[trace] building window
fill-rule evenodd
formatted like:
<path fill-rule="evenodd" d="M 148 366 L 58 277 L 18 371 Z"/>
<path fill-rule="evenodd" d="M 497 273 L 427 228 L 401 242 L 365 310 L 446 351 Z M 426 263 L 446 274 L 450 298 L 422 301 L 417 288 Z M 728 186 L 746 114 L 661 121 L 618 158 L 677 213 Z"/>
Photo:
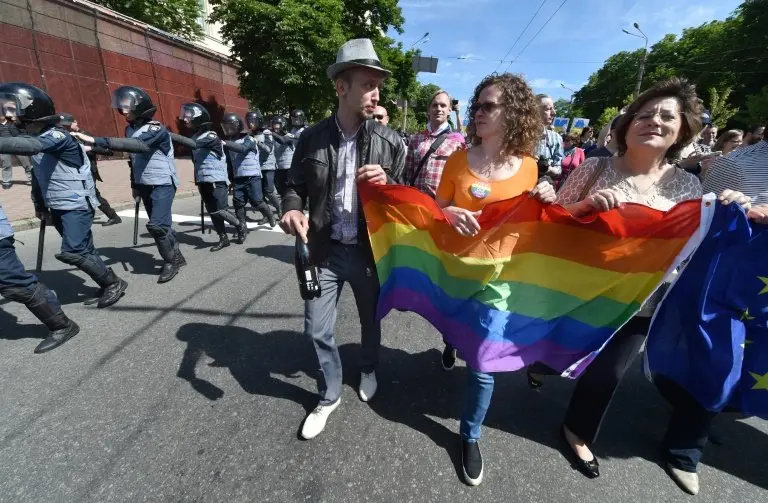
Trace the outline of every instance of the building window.
<path fill-rule="evenodd" d="M 202 29 L 205 34 L 208 34 L 209 30 L 208 15 L 209 17 L 208 8 L 208 0 L 198 0 L 200 10 L 200 14 L 198 18 L 198 22 Z"/>

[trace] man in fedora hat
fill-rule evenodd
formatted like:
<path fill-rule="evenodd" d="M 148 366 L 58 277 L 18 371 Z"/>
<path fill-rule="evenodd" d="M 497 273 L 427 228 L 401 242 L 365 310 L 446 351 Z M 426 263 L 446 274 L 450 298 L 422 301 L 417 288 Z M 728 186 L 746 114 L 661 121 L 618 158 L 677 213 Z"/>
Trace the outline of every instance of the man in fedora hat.
<path fill-rule="evenodd" d="M 379 286 L 364 217 L 357 190 L 357 183 L 396 184 L 404 167 L 405 147 L 395 131 L 372 120 L 383 81 L 391 72 L 383 68 L 369 39 L 355 39 L 345 43 L 338 52 L 336 62 L 328 68 L 327 75 L 334 83 L 339 103 L 336 113 L 304 131 L 299 139 L 287 177 L 281 226 L 285 232 L 300 236 L 308 245 L 311 260 L 317 268 L 321 291 L 320 297 L 305 302 L 305 332 L 312 340 L 320 363 L 319 404 L 307 417 L 302 427 L 301 436 L 310 440 L 323 430 L 330 414 L 340 403 L 342 384 L 342 366 L 334 335 L 337 301 L 344 282 L 349 282 L 354 293 L 361 325 L 361 337 L 359 398 L 366 402 L 374 396 L 378 386 L 375 373 L 381 337 L 381 327 L 375 316 Z M 301 211 L 309 201 L 309 218 Z"/>

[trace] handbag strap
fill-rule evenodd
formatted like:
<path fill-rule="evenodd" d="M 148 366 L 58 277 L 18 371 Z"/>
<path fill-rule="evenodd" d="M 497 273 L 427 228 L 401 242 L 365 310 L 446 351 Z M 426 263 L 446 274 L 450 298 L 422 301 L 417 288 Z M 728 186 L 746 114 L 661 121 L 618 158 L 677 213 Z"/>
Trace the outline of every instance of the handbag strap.
<path fill-rule="evenodd" d="M 603 173 L 607 167 L 610 162 L 610 158 L 602 157 L 598 157 L 598 165 L 585 185 L 582 190 L 577 200 L 578 201 L 584 200 L 599 178 Z"/>
<path fill-rule="evenodd" d="M 448 130 L 443 130 L 437 137 L 433 142 L 426 153 L 426 155 L 421 159 L 417 168 L 409 181 L 409 186 L 415 186 L 415 183 L 423 168 L 427 162 L 429 158 L 442 144 L 446 139 L 448 135 Z"/>

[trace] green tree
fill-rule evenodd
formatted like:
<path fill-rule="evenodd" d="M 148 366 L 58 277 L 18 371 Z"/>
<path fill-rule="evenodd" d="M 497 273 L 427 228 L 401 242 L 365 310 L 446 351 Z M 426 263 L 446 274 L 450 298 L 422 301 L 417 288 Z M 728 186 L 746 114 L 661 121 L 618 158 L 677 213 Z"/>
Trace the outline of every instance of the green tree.
<path fill-rule="evenodd" d="M 638 67 L 642 57 L 642 50 L 630 51 L 622 51 L 609 57 L 601 68 L 590 76 L 587 84 L 574 94 L 574 105 L 582 109 L 586 118 L 593 119 L 600 116 L 601 112 L 607 107 L 621 107 L 627 95 L 632 95 L 635 85 Z"/>
<path fill-rule="evenodd" d="M 393 78 L 388 79 L 381 94 L 384 99 L 391 99 L 402 92 L 408 93 L 412 90 L 415 80 L 408 55 L 385 34 L 391 28 L 400 31 L 404 20 L 395 0 L 212 0 L 215 5 L 210 21 L 222 23 L 221 35 L 232 49 L 232 55 L 239 63 L 240 93 L 263 110 L 276 108 L 287 110 L 296 107 L 302 107 L 312 121 L 322 117 L 335 107 L 335 91 L 326 74 L 327 67 L 334 62 L 339 48 L 346 40 L 358 37 L 367 37 L 372 39 L 382 63 L 393 72 Z"/>
<path fill-rule="evenodd" d="M 619 109 L 616 107 L 606 107 L 603 111 L 595 123 L 595 129 L 598 131 L 602 130 L 605 126 L 610 124 L 615 117 L 619 115 Z"/>
<path fill-rule="evenodd" d="M 97 3 L 165 31 L 189 40 L 196 40 L 203 36 L 203 32 L 199 21 L 201 14 L 199 0 L 93 0 Z"/>
<path fill-rule="evenodd" d="M 707 104 L 709 108 L 711 121 L 715 125 L 719 128 L 724 128 L 729 120 L 738 113 L 739 108 L 735 107 L 731 107 L 728 103 L 728 99 L 732 91 L 732 87 L 726 87 L 719 90 L 713 87 L 709 89 L 709 100 Z"/>
<path fill-rule="evenodd" d="M 748 96 L 746 100 L 749 120 L 751 124 L 768 124 L 768 85 L 762 88 L 760 93 Z"/>

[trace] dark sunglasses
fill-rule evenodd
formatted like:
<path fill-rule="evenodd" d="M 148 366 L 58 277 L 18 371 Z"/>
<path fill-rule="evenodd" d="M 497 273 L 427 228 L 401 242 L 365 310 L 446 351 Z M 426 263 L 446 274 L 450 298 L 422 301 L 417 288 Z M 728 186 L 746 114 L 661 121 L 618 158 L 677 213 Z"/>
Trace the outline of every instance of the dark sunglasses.
<path fill-rule="evenodd" d="M 374 114 L 374 119 L 377 120 L 382 120 L 387 116 L 383 115 L 380 115 Z"/>
<path fill-rule="evenodd" d="M 474 115 L 478 110 L 482 110 L 484 113 L 489 114 L 498 108 L 503 106 L 502 104 L 493 102 L 485 102 L 483 103 L 474 103 L 470 108 L 471 113 Z"/>

